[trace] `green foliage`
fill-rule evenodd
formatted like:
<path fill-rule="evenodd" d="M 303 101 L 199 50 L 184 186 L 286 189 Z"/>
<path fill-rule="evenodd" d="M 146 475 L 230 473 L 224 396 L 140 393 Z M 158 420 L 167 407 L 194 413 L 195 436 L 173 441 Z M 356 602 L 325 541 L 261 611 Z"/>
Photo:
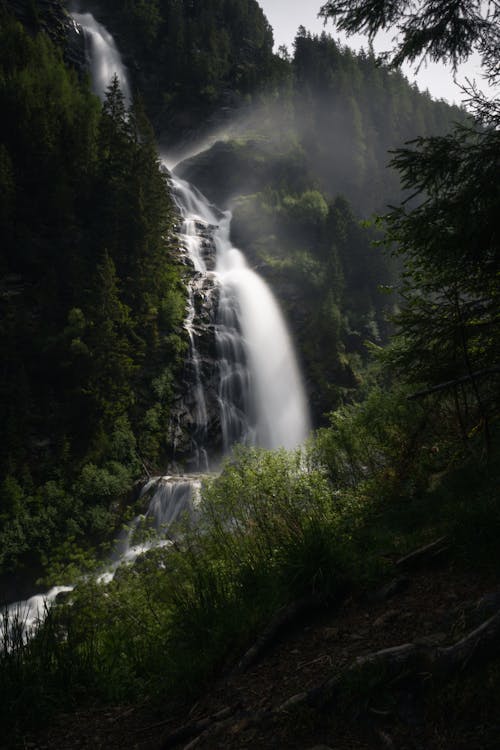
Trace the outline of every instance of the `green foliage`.
<path fill-rule="evenodd" d="M 309 229 L 312 227 L 319 226 L 325 221 L 328 214 L 328 206 L 323 196 L 319 191 L 308 190 L 297 198 L 289 196 L 285 197 L 283 204 L 284 208 L 292 215 L 299 224 L 303 224 Z"/>
<path fill-rule="evenodd" d="M 107 512 L 112 502 L 123 499 L 142 469 L 136 448 L 140 444 L 142 459 L 154 466 L 166 451 L 164 425 L 168 417 L 173 381 L 185 344 L 180 333 L 185 301 L 180 268 L 174 259 L 172 241 L 174 212 L 164 177 L 159 168 L 152 132 L 139 101 L 128 114 L 116 78 L 112 83 L 103 107 L 62 60 L 60 53 L 44 34 L 30 36 L 6 14 L 0 28 L 0 107 L 5 114 L 0 125 L 0 181 L 2 186 L 0 291 L 0 343 L 9 356 L 0 376 L 3 440 L 0 470 L 8 478 L 2 497 L 0 531 L 2 566 L 41 562 L 58 536 L 70 535 L 80 542 L 87 532 L 98 536 L 113 527 Z"/>
<path fill-rule="evenodd" d="M 191 124 L 196 127 L 217 108 L 252 96 L 257 88 L 270 84 L 282 77 L 282 61 L 273 54 L 273 34 L 268 22 L 256 0 L 212 0 L 206 4 L 193 3 L 188 0 L 156 0 L 152 3 L 140 0 L 124 3 L 114 0 L 105 0 L 92 9 L 111 32 L 123 41 L 123 48 L 132 59 L 140 60 L 140 66 L 135 66 L 135 84 L 145 95 L 146 106 L 151 119 L 158 124 L 163 140 L 178 141 L 179 126 L 184 129 Z"/>
<path fill-rule="evenodd" d="M 198 693 L 218 668 L 238 656 L 280 606 L 311 592 L 335 603 L 347 590 L 373 583 L 385 569 L 387 558 L 446 531 L 464 561 L 498 570 L 498 468 L 481 462 L 484 433 L 491 458 L 498 457 L 498 394 L 493 379 L 479 383 L 473 368 L 498 369 L 498 253 L 496 228 L 498 133 L 459 129 L 455 135 L 422 141 L 395 156 L 407 188 L 418 191 L 421 201 L 389 215 L 389 239 L 399 243 L 408 260 L 398 336 L 386 358 L 406 385 L 390 388 L 386 370 L 363 403 L 337 408 L 304 455 L 240 450 L 226 463 L 220 475 L 204 483 L 195 523 L 182 522 L 176 542 L 139 557 L 135 565 L 121 568 L 108 586 L 84 575 L 68 603 L 57 603 L 33 638 L 25 644 L 19 622 L 0 644 L 0 720 L 9 736 L 82 701 L 125 701 L 143 693 L 160 701 Z M 142 461 L 160 461 L 176 364 L 184 346 L 177 332 L 185 307 L 169 240 L 175 219 L 140 102 L 127 115 L 116 79 L 102 110 L 44 37 L 29 37 L 10 21 L 0 31 L 0 103 L 2 107 L 0 165 L 2 247 L 0 340 L 8 353 L 0 379 L 5 434 L 0 493 L 0 565 L 3 570 L 39 563 L 49 548 L 54 552 L 47 564 L 57 576 L 88 574 L 96 563 L 79 545 L 86 536 L 98 544 L 114 522 L 113 506 L 128 494 Z M 291 148 L 291 166 L 283 159 L 278 179 L 240 203 L 240 229 L 252 234 L 257 254 L 267 259 L 271 275 L 283 271 L 309 301 L 310 319 L 302 322 L 303 350 L 318 384 L 355 385 L 352 363 L 366 336 L 376 340 L 384 321 L 373 288 L 391 274 L 369 247 L 372 233 L 361 227 L 326 168 L 319 183 L 300 170 L 306 150 L 319 165 L 325 162 L 319 128 L 308 126 L 300 131 L 301 149 Z M 370 55 L 351 56 L 325 37 L 314 39 L 300 29 L 294 59 L 296 82 L 311 106 L 294 115 L 319 123 L 324 91 L 344 104 L 327 121 L 348 154 L 356 153 L 349 197 L 377 191 L 375 157 L 383 144 L 382 106 L 392 113 L 391 136 L 403 134 L 411 118 L 422 119 L 426 103 L 402 85 L 400 76 L 374 72 Z M 235 80 L 246 91 L 262 69 L 241 39 L 258 40 L 265 59 L 270 34 L 256 3 L 237 3 L 227 30 L 214 23 L 220 4 L 126 2 L 122 17 L 139 29 L 137 44 L 159 46 L 162 27 L 171 23 L 174 36 L 163 58 L 184 66 L 190 36 L 188 79 L 194 96 L 201 86 L 211 105 L 222 81 Z M 457 374 L 466 378 L 459 388 L 432 391 L 424 406 L 407 394 Z M 389 97 L 352 97 L 372 86 L 390 91 Z M 231 34 L 237 31 L 241 53 L 235 78 Z M 438 131 L 450 112 L 440 109 Z"/>
<path fill-rule="evenodd" d="M 388 158 L 387 152 L 418 136 L 441 135 L 449 131 L 453 121 L 463 122 L 466 118 L 465 112 L 442 101 L 433 101 L 428 94 L 419 92 L 416 86 L 411 86 L 399 70 L 391 71 L 385 66 L 378 65 L 372 51 L 355 53 L 347 48 L 342 49 L 333 38 L 325 34 L 314 36 L 300 28 L 295 41 L 293 68 L 295 84 L 294 97 L 294 124 L 306 152 L 309 168 L 330 195 L 342 192 L 361 214 L 382 210 L 388 202 L 393 203 L 399 199 L 401 190 L 396 173 L 386 169 Z"/>
<path fill-rule="evenodd" d="M 166 698 L 198 694 L 216 670 L 236 659 L 280 606 L 311 593 L 333 602 L 355 586 L 371 586 L 384 573 L 387 556 L 398 555 L 446 531 L 466 565 L 497 566 L 498 510 L 495 505 L 498 470 L 485 471 L 471 463 L 449 472 L 449 453 L 430 444 L 443 426 L 422 419 L 422 410 L 399 393 L 376 391 L 363 404 L 346 407 L 333 415 L 331 427 L 321 431 L 305 456 L 243 448 L 227 461 L 220 475 L 204 483 L 195 523 L 183 521 L 177 543 L 152 550 L 129 567 L 121 568 L 109 585 L 95 584 L 88 577 L 78 584 L 69 604 L 60 604 L 50 612 L 41 630 L 21 649 L 18 643 L 0 653 L 0 690 L 3 724 L 10 733 L 16 720 L 26 721 L 15 686 L 27 682 L 35 705 L 43 707 L 45 721 L 55 706 L 67 710 L 78 700 L 123 701 L 144 693 L 163 704 Z M 84 569 L 90 565 L 78 550 L 60 547 L 60 557 Z M 84 473 L 87 480 L 95 470 L 89 467 Z M 10 482 L 13 497 L 19 490 Z M 32 715 L 30 721 L 38 722 L 42 717 Z"/>
<path fill-rule="evenodd" d="M 223 529 L 227 527 L 230 532 L 215 538 L 218 559 L 222 554 L 231 566 L 241 565 L 247 580 L 245 585 L 251 585 L 251 577 L 255 571 L 259 578 L 271 576 L 279 596 L 280 587 L 296 596 L 315 589 L 318 576 L 327 576 L 320 589 L 335 591 L 347 573 L 335 559 L 336 512 L 332 507 L 328 484 L 319 470 L 303 471 L 300 454 L 270 453 L 254 450 L 239 453 L 226 467 L 222 475 L 205 488 L 202 521 L 210 528 Z M 330 544 L 322 544 L 322 535 L 329 536 Z M 316 530 L 321 532 L 313 542 Z M 331 556 L 329 563 L 325 558 Z"/>
<path fill-rule="evenodd" d="M 493 571 L 497 576 L 500 571 L 500 563 L 498 553 L 498 541 L 500 530 L 500 505 L 498 501 L 498 489 L 499 477 L 498 462 L 485 467 L 474 462 L 469 462 L 448 477 L 433 493 L 432 501 L 437 502 L 441 510 L 443 528 L 447 530 L 458 546 L 459 552 L 466 565 L 484 571 Z"/>
<path fill-rule="evenodd" d="M 497 178 L 500 156 L 498 102 L 472 87 L 470 104 L 479 120 L 475 125 L 457 125 L 451 134 L 431 137 L 424 133 L 406 148 L 397 150 L 392 162 L 413 201 L 391 211 L 386 218 L 387 239 L 404 258 L 404 274 L 401 292 L 403 307 L 395 319 L 398 335 L 387 357 L 398 377 L 427 386 L 416 393 L 416 397 L 429 396 L 437 402 L 434 408 L 452 409 L 467 450 L 474 450 L 478 433 L 484 435 L 483 450 L 492 454 L 492 429 L 499 417 L 498 386 L 500 352 L 498 347 L 499 253 L 497 219 L 500 202 Z M 427 56 L 433 60 L 451 61 L 454 67 L 476 50 L 482 54 L 486 77 L 491 85 L 498 84 L 498 36 L 500 13 L 497 3 L 454 3 L 421 1 L 413 5 L 411 14 L 406 14 L 411 3 L 371 2 L 363 0 L 353 3 L 331 1 L 322 8 L 323 16 L 337 18 L 340 27 L 350 32 L 366 30 L 372 39 L 378 30 L 397 26 L 402 34 L 393 53 L 393 65 Z"/>
<path fill-rule="evenodd" d="M 27 678 L 37 705 L 67 707 L 84 694 L 112 701 L 130 699 L 139 690 L 164 701 L 165 696 L 197 692 L 216 667 L 232 655 L 237 655 L 280 605 L 308 593 L 334 599 L 341 595 L 347 583 L 364 576 L 368 554 L 357 551 L 352 536 L 364 517 L 363 503 L 332 496 L 329 484 L 322 470 L 305 467 L 301 454 L 269 453 L 259 450 L 241 450 L 226 464 L 220 476 L 205 483 L 195 527 L 185 524 L 178 544 L 157 549 L 139 559 L 135 566 L 121 569 L 111 584 L 104 586 L 81 580 L 69 604 L 60 605 L 51 611 L 41 630 L 21 651 L 0 651 L 1 671 L 2 721 L 12 726 L 10 718 L 21 711 L 13 685 Z M 65 559 L 72 556 L 76 564 L 86 565 L 80 554 L 60 549 Z M 95 470 L 85 470 L 86 479 Z"/>
<path fill-rule="evenodd" d="M 404 259 L 405 271 L 401 287 L 402 309 L 395 317 L 398 336 L 385 357 L 398 378 L 427 386 L 416 391 L 429 391 L 433 398 L 453 406 L 463 439 L 472 451 L 476 432 L 483 433 L 485 450 L 491 449 L 490 423 L 497 421 L 499 412 L 498 387 L 500 364 L 498 305 L 500 297 L 499 248 L 495 229 L 500 196 L 493 174 L 500 166 L 500 142 L 496 130 L 483 132 L 470 128 L 458 128 L 448 137 L 417 140 L 410 148 L 397 152 L 393 163 L 400 171 L 405 186 L 412 189 L 419 200 L 412 208 L 404 206 L 391 212 L 386 218 L 387 242 L 395 245 Z"/>
<path fill-rule="evenodd" d="M 321 8 L 321 15 L 338 22 L 338 28 L 349 33 L 367 33 L 371 42 L 379 30 L 385 30 L 398 27 L 399 37 L 392 53 L 392 64 L 397 66 L 406 60 L 414 62 L 421 58 L 437 61 L 452 62 L 454 69 L 461 62 L 467 59 L 474 49 L 482 53 L 488 63 L 493 66 L 492 58 L 496 51 L 498 25 L 500 13 L 497 3 L 489 1 L 471 0 L 466 3 L 458 2 L 450 3 L 446 0 L 421 0 L 417 2 L 386 0 L 330 0 Z"/>
<path fill-rule="evenodd" d="M 159 547 L 140 557 L 133 566 L 122 567 L 108 586 L 82 579 L 68 602 L 52 609 L 37 635 L 22 647 L 14 629 L 0 654 L 0 706 L 3 725 L 9 734 L 16 731 L 16 721 L 26 722 L 25 702 L 19 703 L 17 688 L 26 681 L 34 704 L 44 710 L 41 715 L 30 714 L 30 722 L 46 721 L 55 707 L 70 710 L 75 701 L 125 701 L 144 693 L 163 706 L 167 698 L 197 695 L 218 670 L 237 658 L 279 607 L 308 593 L 333 602 L 354 587 L 373 586 L 386 569 L 386 560 L 446 532 L 466 565 L 497 567 L 498 510 L 496 500 L 498 469 L 487 471 L 471 462 L 450 472 L 450 455 L 458 465 L 463 462 L 460 443 L 437 417 L 429 417 L 403 393 L 375 389 L 363 404 L 345 407 L 331 416 L 331 427 L 321 430 L 306 454 L 240 449 L 225 465 L 220 475 L 204 482 L 195 522 L 182 521 L 175 544 Z M 74 547 L 60 547 L 59 575 L 70 570 L 61 563 L 69 559 L 83 570 L 90 564 Z M 89 494 L 92 490 L 95 467 L 86 467 L 82 478 Z M 20 489 L 10 480 L 6 490 L 15 499 Z M 97 487 L 102 488 L 106 481 L 100 476 Z"/>
<path fill-rule="evenodd" d="M 363 401 L 340 409 L 330 415 L 330 426 L 318 431 L 312 454 L 313 460 L 326 468 L 333 483 L 342 487 L 361 488 L 373 495 L 383 492 L 387 494 L 401 493 L 410 496 L 426 486 L 430 469 L 430 458 L 432 454 L 428 446 L 421 444 L 423 433 L 429 439 L 428 418 L 422 409 L 408 400 L 406 390 L 388 391 L 375 386 Z"/>
<path fill-rule="evenodd" d="M 218 203 L 228 203 L 233 211 L 232 238 L 266 274 L 288 315 L 310 391 L 315 424 L 324 424 L 324 415 L 354 395 L 363 380 L 361 370 L 367 359 L 367 343 L 384 344 L 393 330 L 389 319 L 397 300 L 379 292 L 381 286 L 388 290 L 397 280 L 402 262 L 373 244 L 381 239 L 380 226 L 361 225 L 358 218 L 395 202 L 408 193 L 401 188 L 396 170 L 387 169 L 388 151 L 420 134 L 443 134 L 449 131 L 453 120 L 466 121 L 466 113 L 421 93 L 399 73 L 377 65 L 372 52 L 351 53 L 325 34 L 315 37 L 300 28 L 295 41 L 290 83 L 277 93 L 263 96 L 259 107 L 227 130 L 234 139 L 216 144 L 208 151 L 183 163 L 180 171 Z M 417 229 L 423 233 L 428 224 L 420 222 Z"/>
<path fill-rule="evenodd" d="M 129 489 L 130 485 L 130 474 L 124 466 L 116 462 L 111 462 L 106 466 L 100 468 L 91 463 L 84 465 L 75 485 L 76 494 L 88 503 L 101 503 L 105 501 L 109 501 L 121 495 Z"/>

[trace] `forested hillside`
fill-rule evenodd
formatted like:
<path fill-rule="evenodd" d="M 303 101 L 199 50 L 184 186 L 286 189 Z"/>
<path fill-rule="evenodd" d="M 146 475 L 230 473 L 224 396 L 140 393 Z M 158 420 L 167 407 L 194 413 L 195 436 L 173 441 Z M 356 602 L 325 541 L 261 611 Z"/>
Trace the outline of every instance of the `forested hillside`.
<path fill-rule="evenodd" d="M 186 347 L 183 334 L 184 294 L 172 233 L 175 219 L 164 178 L 159 171 L 154 138 L 139 102 L 127 118 L 121 92 L 112 84 L 104 108 L 63 61 L 61 52 L 43 33 L 30 37 L 16 21 L 3 12 L 0 35 L 0 106 L 4 114 L 0 125 L 1 245 L 1 344 L 4 355 L 0 383 L 2 412 L 0 569 L 9 570 L 23 561 L 38 563 L 55 539 L 96 538 L 110 525 L 109 504 L 123 497 L 143 470 L 141 461 L 156 465 L 166 453 L 165 428 L 173 382 Z"/>
<path fill-rule="evenodd" d="M 180 142 L 188 141 L 200 130 L 208 130 L 208 122 L 223 117 L 222 108 L 233 110 L 259 89 L 272 84 L 279 74 L 280 62 L 273 54 L 273 34 L 268 22 L 256 0 L 212 0 L 192 3 L 178 0 L 155 0 L 146 3 L 139 0 L 123 3 L 118 0 L 92 0 L 83 4 L 86 11 L 92 11 L 115 36 L 124 54 L 134 85 L 140 90 L 162 146 L 171 148 Z"/>
<path fill-rule="evenodd" d="M 219 205 L 230 205 L 234 214 L 232 230 L 233 240 L 250 254 L 253 261 L 270 280 L 290 318 L 305 371 L 316 424 L 360 387 L 362 364 L 368 356 L 367 341 L 378 345 L 386 342 L 397 297 L 384 293 L 398 278 L 399 262 L 373 245 L 378 237 L 375 227 L 359 223 L 404 198 L 397 171 L 389 167 L 390 151 L 421 135 L 445 135 L 455 123 L 467 121 L 465 111 L 434 100 L 408 83 L 400 71 L 378 66 L 373 53 L 353 53 L 325 33 L 315 37 L 301 28 L 295 38 L 293 58 L 282 57 L 283 80 L 272 92 L 264 92 L 226 127 L 225 140 L 179 165 L 176 171 L 196 184 Z"/>
<path fill-rule="evenodd" d="M 388 332 L 387 313 L 395 302 L 377 290 L 395 279 L 395 266 L 371 245 L 375 231 L 361 228 L 358 218 L 397 192 L 397 177 L 385 167 L 385 148 L 422 132 L 442 132 L 464 114 L 415 91 L 400 74 L 377 68 L 372 56 L 340 49 L 329 36 L 313 37 L 299 29 L 292 61 L 272 55 L 272 32 L 258 5 L 254 1 L 193 7 L 184 3 L 126 4 L 100 3 L 96 8 L 124 46 L 135 86 L 142 90 L 128 119 L 116 83 L 102 111 L 83 78 L 62 59 L 69 47 L 51 4 L 21 14 L 29 34 L 3 11 L 1 105 L 7 114 L 1 125 L 3 347 L 11 353 L 1 376 L 4 410 L 2 533 L 2 568 L 16 567 L 20 560 L 37 565 L 56 539 L 98 539 L 114 524 L 110 505 L 125 497 L 146 467 L 164 467 L 172 450 L 166 438 L 172 392 L 181 390 L 187 342 L 182 326 L 186 302 L 173 234 L 175 218 L 165 181 L 158 170 L 154 137 L 143 109 L 148 108 L 161 139 L 164 123 L 185 113 L 190 123 L 177 121 L 169 139 L 182 143 L 194 123 L 201 134 L 231 91 L 232 109 L 223 117 L 240 139 L 209 151 L 187 169 L 188 176 L 222 204 L 236 200 L 232 235 L 269 278 L 289 315 L 304 369 L 316 424 L 360 387 L 367 340 L 381 344 Z M 53 42 L 36 28 L 53 30 Z"/>

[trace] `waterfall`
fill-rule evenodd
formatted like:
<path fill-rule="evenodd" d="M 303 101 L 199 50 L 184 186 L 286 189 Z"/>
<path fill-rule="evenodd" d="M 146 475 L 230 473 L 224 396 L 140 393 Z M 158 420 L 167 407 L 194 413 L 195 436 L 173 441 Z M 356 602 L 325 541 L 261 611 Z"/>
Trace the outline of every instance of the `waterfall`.
<path fill-rule="evenodd" d="M 91 75 L 92 87 L 95 93 L 104 101 L 106 91 L 115 75 L 117 76 L 127 107 L 131 102 L 131 96 L 127 73 L 122 61 L 121 56 L 111 35 L 102 24 L 98 23 L 91 13 L 73 13 L 72 16 L 77 25 L 82 28 L 85 38 L 85 49 Z"/>
<path fill-rule="evenodd" d="M 55 586 L 46 593 L 35 595 L 24 601 L 11 604 L 7 607 L 2 620 L 0 617 L 0 642 L 3 648 L 9 650 L 12 645 L 30 636 L 36 629 L 39 623 L 44 619 L 47 612 L 60 595 L 72 591 L 75 586 Z"/>
<path fill-rule="evenodd" d="M 141 497 L 148 500 L 148 506 L 145 514 L 137 515 L 118 536 L 111 557 L 111 563 L 98 579 L 102 582 L 110 582 L 116 569 L 124 562 L 132 562 L 141 554 L 155 546 L 170 543 L 169 530 L 186 514 L 195 518 L 197 504 L 201 487 L 201 477 L 186 475 L 182 477 L 168 476 L 152 478 L 142 488 Z"/>
<path fill-rule="evenodd" d="M 171 528 L 187 513 L 192 519 L 195 515 L 201 486 L 201 476 L 188 476 L 180 477 L 165 476 L 150 479 L 142 488 L 141 495 L 148 504 L 146 512 L 135 517 L 123 530 L 117 538 L 109 561 L 97 578 L 98 582 L 104 584 L 111 582 L 118 568 L 124 563 L 134 562 L 138 556 L 154 547 L 170 544 L 175 535 L 169 536 Z M 75 584 L 55 586 L 46 593 L 35 595 L 26 600 L 13 603 L 9 605 L 0 621 L 0 640 L 8 650 L 13 643 L 30 638 L 45 617 L 48 611 L 61 595 L 68 594 L 74 590 Z"/>
<path fill-rule="evenodd" d="M 230 239 L 231 214 L 217 209 L 192 185 L 174 176 L 171 180 L 173 195 L 182 219 L 178 237 L 192 269 L 187 285 L 187 307 L 185 325 L 190 344 L 190 360 L 194 383 L 194 407 L 191 416 L 192 427 L 193 464 L 197 472 L 207 472 L 209 467 L 208 412 L 202 362 L 199 351 L 195 295 L 217 294 L 217 303 L 214 323 L 217 364 L 217 401 L 223 453 L 227 454 L 235 443 L 273 448 L 293 449 L 304 442 L 310 429 L 307 402 L 290 336 L 278 305 L 269 287 L 247 264 L 241 251 L 232 246 Z M 185 475 L 152 478 L 143 488 L 142 496 L 147 508 L 144 514 L 136 516 L 117 538 L 111 558 L 98 579 L 102 583 L 110 582 L 121 562 L 130 562 L 154 545 L 170 543 L 168 537 L 172 528 L 183 514 L 195 515 L 202 477 Z M 74 13 L 73 18 L 84 31 L 94 90 L 103 99 L 112 78 L 116 73 L 127 103 L 130 103 L 130 88 L 126 72 L 112 36 L 90 13 Z M 26 638 L 30 635 L 60 594 L 73 591 L 74 585 L 53 587 L 50 591 L 10 605 L 7 610 L 7 623 L 0 627 L 0 636 L 7 640 L 17 627 Z M 203 244 L 208 236 L 216 251 L 210 270 L 203 254 Z"/>
<path fill-rule="evenodd" d="M 172 182 L 177 204 L 183 216 L 183 228 L 190 227 L 192 235 L 188 246 L 192 263 L 197 274 L 207 274 L 207 269 L 199 251 L 203 231 L 211 230 L 216 252 L 214 277 L 219 290 L 219 298 L 216 325 L 216 341 L 219 358 L 219 390 L 220 420 L 225 453 L 237 442 L 273 449 L 283 447 L 291 450 L 303 443 L 309 431 L 309 418 L 306 398 L 290 335 L 279 307 L 269 287 L 247 264 L 241 251 L 232 246 L 230 239 L 231 212 L 220 212 L 206 200 L 200 192 L 181 179 L 173 178 Z"/>
<path fill-rule="evenodd" d="M 190 343 L 190 358 L 195 381 L 192 441 L 195 470 L 207 469 L 210 446 L 206 445 L 208 416 L 196 330 L 194 293 L 209 273 L 201 252 L 202 238 L 200 227 L 211 232 L 216 249 L 215 279 L 219 290 L 218 312 L 216 322 L 216 344 L 219 357 L 219 385 L 218 392 L 223 449 L 226 454 L 235 443 L 292 449 L 303 443 L 309 431 L 308 407 L 290 336 L 276 300 L 266 283 L 248 266 L 242 253 L 230 244 L 230 212 L 219 212 L 197 189 L 180 179 L 173 178 L 173 194 L 183 220 L 180 232 L 180 240 L 186 250 L 194 271 L 193 279 L 187 285 L 187 313 L 185 324 Z M 77 13 L 72 16 L 85 32 L 93 84 L 97 93 L 103 97 L 113 75 L 117 75 L 126 99 L 131 97 L 127 74 L 111 34 L 88 13 Z"/>
<path fill-rule="evenodd" d="M 230 224 L 231 216 L 228 211 L 221 223 L 217 236 L 217 272 L 224 292 L 221 296 L 219 319 L 223 321 L 231 312 L 232 299 L 236 301 L 236 311 L 241 329 L 248 367 L 248 380 L 250 384 L 247 400 L 251 414 L 254 418 L 252 443 L 271 449 L 283 447 L 287 449 L 296 448 L 304 442 L 310 429 L 308 408 L 301 377 L 289 332 L 277 302 L 269 287 L 258 274 L 249 268 L 242 253 L 230 244 Z"/>

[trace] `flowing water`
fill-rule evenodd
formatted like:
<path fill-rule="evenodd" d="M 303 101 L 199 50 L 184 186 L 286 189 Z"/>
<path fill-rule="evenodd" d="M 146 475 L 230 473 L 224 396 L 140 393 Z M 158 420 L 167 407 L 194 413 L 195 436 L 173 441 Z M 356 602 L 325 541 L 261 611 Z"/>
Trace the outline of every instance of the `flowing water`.
<path fill-rule="evenodd" d="M 230 237 L 231 214 L 217 209 L 192 185 L 174 176 L 171 180 L 172 192 L 181 216 L 179 239 L 193 269 L 187 284 L 187 307 L 185 325 L 190 344 L 190 359 L 193 384 L 194 406 L 190 415 L 194 471 L 206 473 L 215 457 L 209 443 L 208 412 L 202 362 L 198 344 L 201 333 L 197 326 L 195 298 L 197 294 L 216 295 L 214 327 L 217 358 L 217 399 L 223 453 L 227 454 L 236 443 L 265 447 L 293 449 L 304 442 L 310 426 L 306 399 L 290 336 L 277 302 L 267 284 L 248 265 L 242 252 L 231 245 Z M 135 518 L 119 536 L 109 562 L 99 578 L 102 583 L 110 582 L 119 564 L 131 561 L 153 545 L 169 543 L 169 534 L 172 527 L 185 512 L 194 515 L 202 478 L 198 475 L 154 477 L 144 485 L 142 493 L 147 510 Z M 109 32 L 88 13 L 73 15 L 85 35 L 88 58 L 95 92 L 103 99 L 112 77 L 117 75 L 126 100 L 130 102 L 130 87 L 120 55 Z M 48 593 L 11 605 L 8 609 L 9 623 L 22 622 L 26 633 L 30 632 L 60 594 L 72 591 L 73 585 L 53 587 Z M 202 250 L 207 240 L 215 250 L 212 266 L 209 270 Z"/>
<path fill-rule="evenodd" d="M 131 95 L 127 72 L 113 38 L 103 25 L 97 22 L 91 13 L 73 13 L 73 18 L 76 23 L 83 31 L 85 39 L 85 50 L 90 71 L 93 91 L 102 99 L 104 99 L 106 91 L 115 75 L 117 76 L 127 107 L 131 102 Z"/>
<path fill-rule="evenodd" d="M 219 394 L 220 418 L 224 449 L 226 454 L 236 442 L 273 449 L 283 447 L 291 450 L 303 443 L 309 431 L 308 409 L 300 374 L 289 333 L 277 302 L 267 284 L 248 265 L 242 252 L 231 245 L 230 237 L 231 212 L 220 212 L 206 200 L 202 194 L 185 181 L 173 178 L 173 186 L 177 204 L 184 220 L 182 229 L 195 272 L 202 275 L 208 272 L 200 251 L 201 238 L 210 231 L 216 249 L 214 279 L 219 295 L 216 323 L 216 341 L 219 365 Z M 204 411 L 200 399 L 199 414 Z M 194 351 L 194 360 L 199 355 Z"/>

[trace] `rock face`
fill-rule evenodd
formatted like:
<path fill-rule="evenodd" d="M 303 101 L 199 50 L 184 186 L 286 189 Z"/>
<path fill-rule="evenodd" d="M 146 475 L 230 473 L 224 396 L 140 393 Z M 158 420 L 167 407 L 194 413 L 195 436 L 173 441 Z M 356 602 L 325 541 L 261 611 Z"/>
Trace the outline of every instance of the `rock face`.
<path fill-rule="evenodd" d="M 190 341 L 190 349 L 184 365 L 184 370 L 179 378 L 172 408 L 169 429 L 169 442 L 172 447 L 172 470 L 179 470 L 179 463 L 184 471 L 208 470 L 207 445 L 212 456 L 222 452 L 222 433 L 220 421 L 219 390 L 220 375 L 216 342 L 216 325 L 219 296 L 219 289 L 214 272 L 216 251 L 213 235 L 214 228 L 201 223 L 196 225 L 197 232 L 202 238 L 200 252 L 207 269 L 207 273 L 201 273 L 195 270 L 186 247 L 180 247 L 180 257 L 186 268 L 186 285 L 188 292 L 188 306 L 186 326 Z"/>
<path fill-rule="evenodd" d="M 235 247 L 242 249 L 249 265 L 268 283 L 279 302 L 291 330 L 305 384 L 314 425 L 327 424 L 326 414 L 336 407 L 341 389 L 352 390 L 358 386 L 356 376 L 347 358 L 342 356 L 344 342 L 340 340 L 340 322 L 338 333 L 332 325 L 332 338 L 322 325 L 321 308 L 324 292 L 315 280 L 315 274 L 322 269 L 323 260 L 309 253 L 307 263 L 302 265 L 301 253 L 295 253 L 301 238 L 294 235 L 296 225 L 286 213 L 274 208 L 272 194 L 268 189 L 279 192 L 283 185 L 293 185 L 298 194 L 311 183 L 302 155 L 288 150 L 288 144 L 262 138 L 241 139 L 230 141 L 219 141 L 207 150 L 181 162 L 175 167 L 176 174 L 193 183 L 211 200 L 232 210 L 231 241 Z M 348 341 L 348 352 L 362 350 L 363 340 L 359 335 L 356 341 Z M 304 238 L 303 247 L 306 252 L 310 238 Z"/>
<path fill-rule="evenodd" d="M 266 183 L 275 167 L 271 152 L 267 155 L 267 150 L 262 141 L 246 141 L 243 145 L 233 141 L 218 141 L 209 149 L 191 158 L 185 160 L 176 166 L 176 173 L 184 179 L 194 184 L 212 201 L 221 207 L 227 207 L 233 197 L 259 191 Z"/>
<path fill-rule="evenodd" d="M 75 23 L 69 14 L 62 0 L 39 0 L 35 3 L 25 0 L 7 0 L 6 6 L 16 17 L 30 33 L 35 34 L 41 31 L 47 34 L 52 41 L 62 48 L 65 61 L 81 73 L 85 73 L 87 67 L 83 35 L 79 31 Z"/>

